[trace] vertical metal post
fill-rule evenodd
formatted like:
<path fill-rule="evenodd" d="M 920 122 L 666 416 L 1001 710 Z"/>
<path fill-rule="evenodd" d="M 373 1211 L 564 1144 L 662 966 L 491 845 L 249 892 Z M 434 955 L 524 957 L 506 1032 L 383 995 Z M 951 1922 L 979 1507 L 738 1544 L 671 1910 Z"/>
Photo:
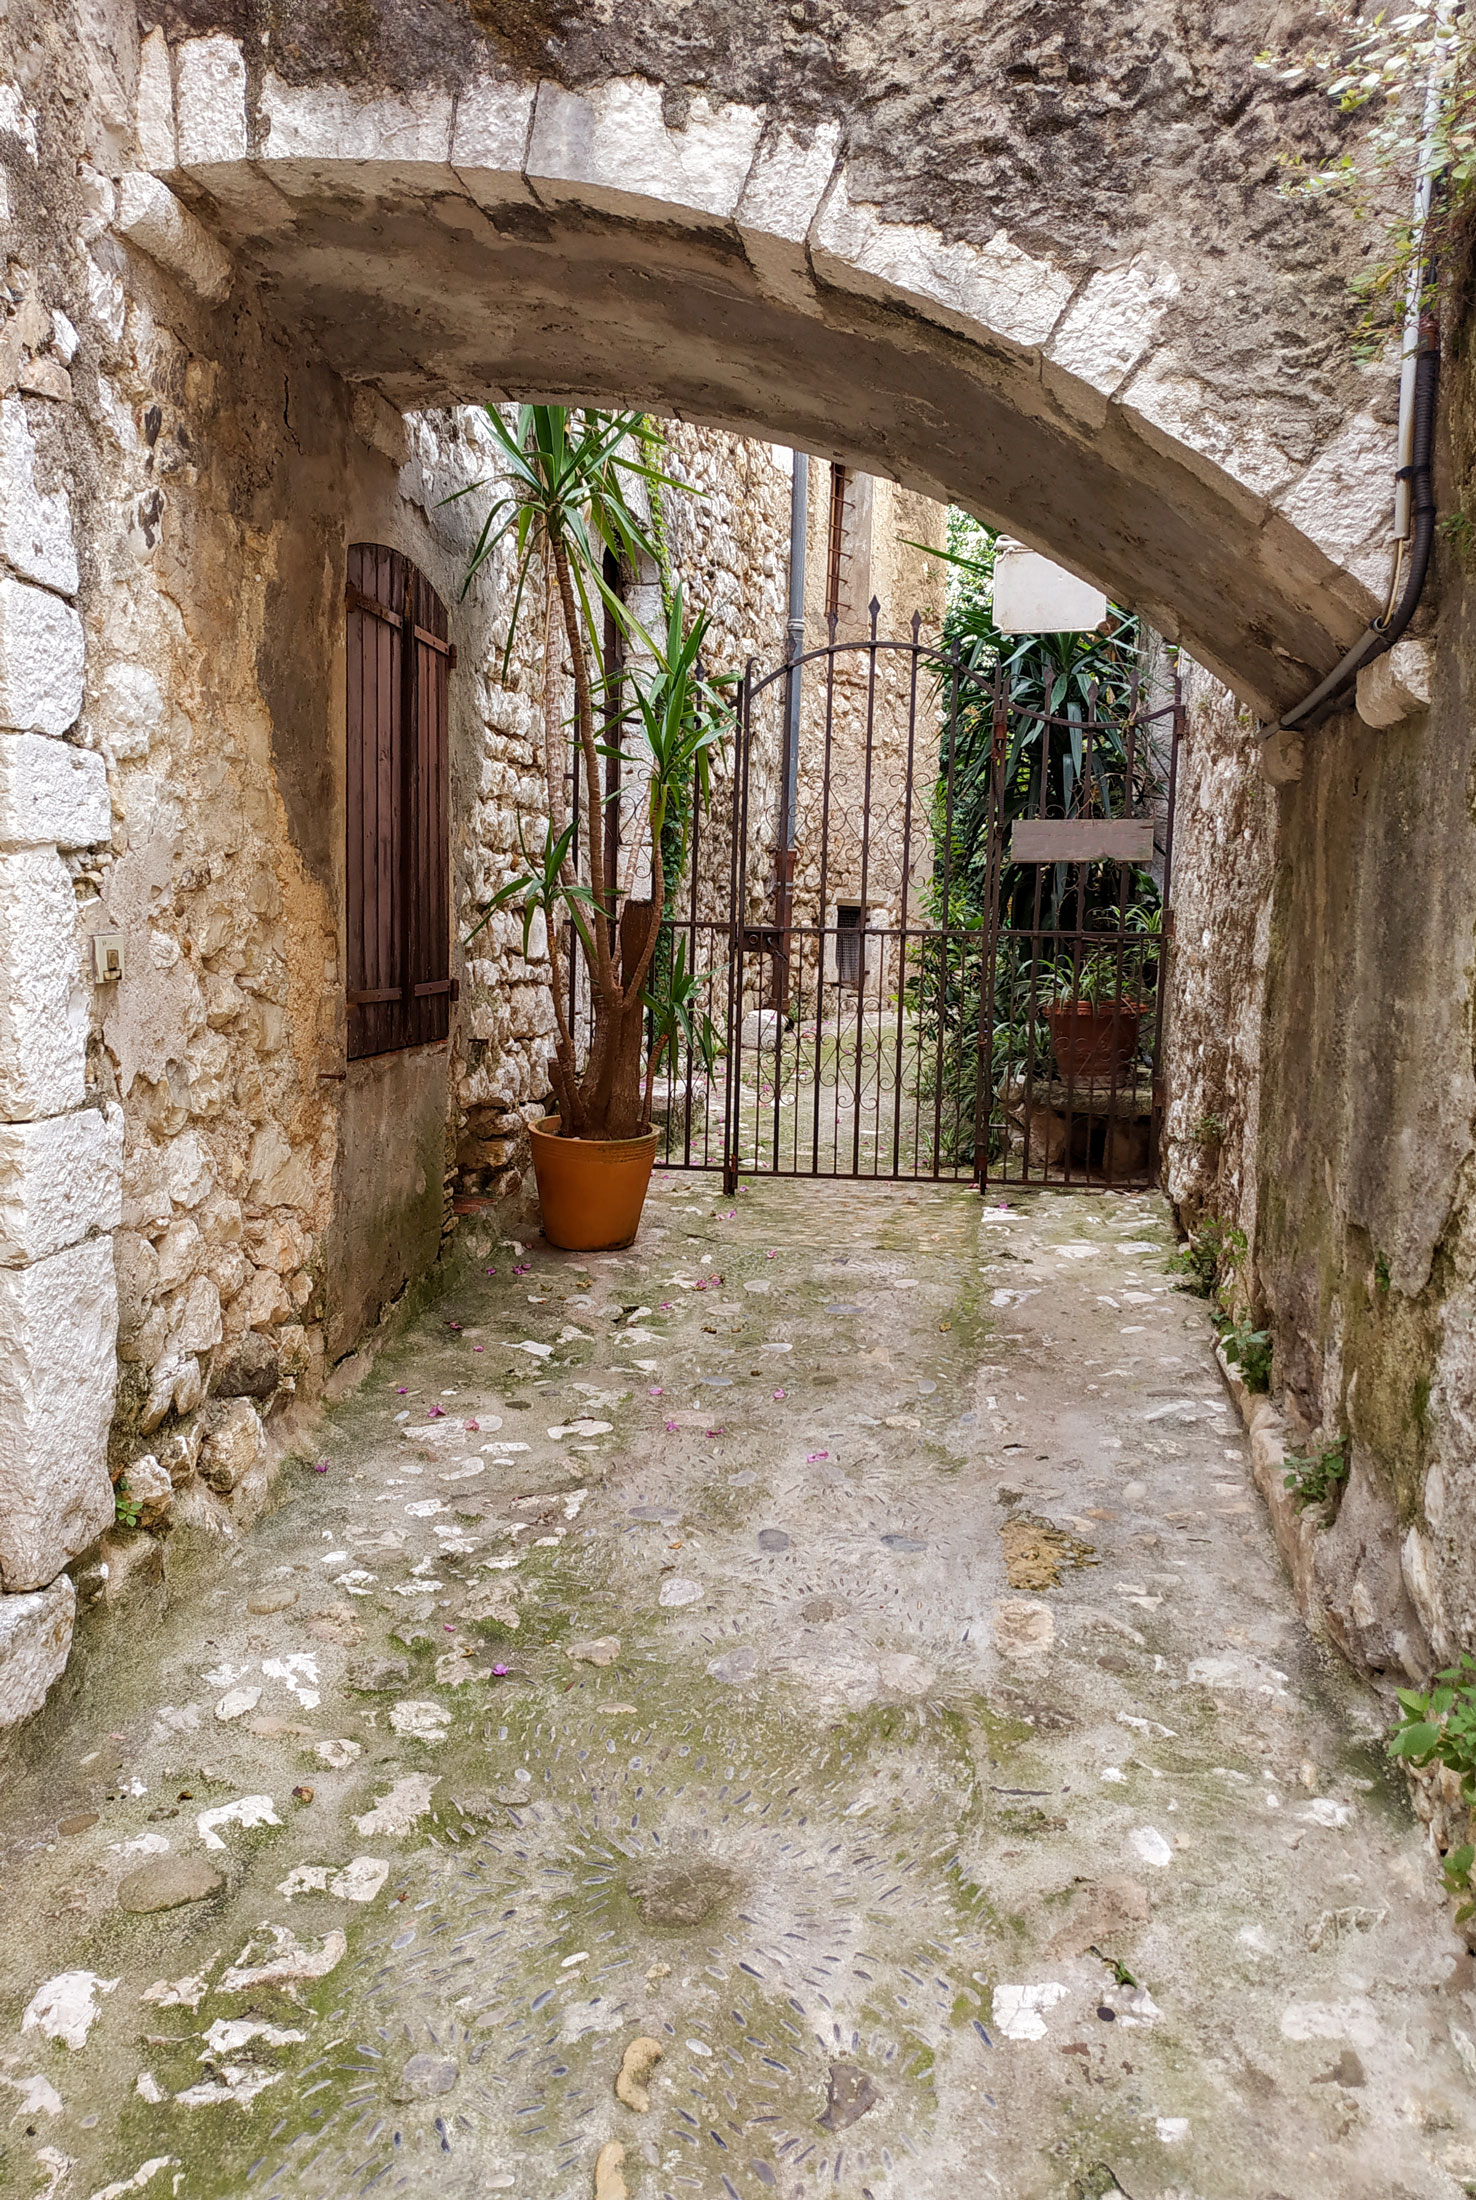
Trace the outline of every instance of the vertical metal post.
<path fill-rule="evenodd" d="M 724 1192 L 730 1196 L 736 1191 L 740 1156 L 741 1050 L 747 886 L 747 808 L 753 677 L 754 667 L 751 659 L 744 669 L 736 744 L 730 870 L 729 984 L 726 1066 Z"/>
<path fill-rule="evenodd" d="M 901 853 L 901 889 L 899 915 L 896 1025 L 892 1104 L 893 1108 L 892 1175 L 895 1179 L 900 1174 L 900 1147 L 904 1065 L 904 1017 L 907 970 L 913 792 L 918 675 L 919 671 L 921 614 L 915 610 L 911 622 L 908 707 L 908 732 Z"/>

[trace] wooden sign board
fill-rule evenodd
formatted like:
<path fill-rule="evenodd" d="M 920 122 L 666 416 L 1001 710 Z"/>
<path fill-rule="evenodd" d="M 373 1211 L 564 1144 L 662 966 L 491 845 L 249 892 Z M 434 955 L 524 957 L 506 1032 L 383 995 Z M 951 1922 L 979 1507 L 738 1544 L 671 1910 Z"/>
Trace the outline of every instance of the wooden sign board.
<path fill-rule="evenodd" d="M 1041 819 L 1016 822 L 1012 830 L 1010 860 L 1019 863 L 1115 861 L 1141 865 L 1151 864 L 1154 852 L 1154 829 L 1151 819 Z"/>

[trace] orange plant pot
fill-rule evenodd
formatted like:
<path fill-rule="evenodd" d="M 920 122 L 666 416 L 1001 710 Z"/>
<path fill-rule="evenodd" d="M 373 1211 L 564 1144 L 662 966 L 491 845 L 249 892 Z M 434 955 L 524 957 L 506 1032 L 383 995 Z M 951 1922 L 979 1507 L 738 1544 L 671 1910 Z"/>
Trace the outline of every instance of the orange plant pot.
<path fill-rule="evenodd" d="M 591 1140 L 558 1136 L 560 1118 L 551 1116 L 529 1130 L 544 1232 L 550 1243 L 567 1250 L 611 1250 L 630 1246 L 636 1236 L 652 1171 L 659 1134 L 654 1129 L 629 1140 Z"/>
<path fill-rule="evenodd" d="M 1099 1005 L 1083 1002 L 1048 1008 L 1045 1012 L 1060 1075 L 1064 1080 L 1085 1080 L 1101 1084 L 1120 1080 L 1127 1074 L 1136 1056 L 1142 1010 L 1140 1004 L 1117 1002 Z"/>

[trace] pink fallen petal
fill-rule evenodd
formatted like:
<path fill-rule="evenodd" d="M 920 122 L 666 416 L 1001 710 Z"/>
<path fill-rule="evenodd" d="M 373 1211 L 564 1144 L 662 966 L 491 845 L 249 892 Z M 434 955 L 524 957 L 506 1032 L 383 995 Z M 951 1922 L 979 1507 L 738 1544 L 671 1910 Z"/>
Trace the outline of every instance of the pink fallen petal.
<path fill-rule="evenodd" d="M 664 1389 L 660 1386 L 651 1386 L 648 1391 L 648 1395 L 654 1397 L 658 1397 L 664 1394 Z"/>
<path fill-rule="evenodd" d="M 492 1669 L 494 1676 L 499 1677 L 505 1677 L 509 1670 L 507 1666 L 503 1664 L 496 1664 Z"/>
<path fill-rule="evenodd" d="M 429 1418 L 435 1418 L 446 1417 L 445 1410 L 438 1405 L 433 1405 L 430 1411 Z"/>
<path fill-rule="evenodd" d="M 814 1463 L 819 1461 L 828 1459 L 829 1455 L 828 1450 L 821 1450 L 807 1454 L 807 1463 Z"/>
<path fill-rule="evenodd" d="M 786 1392 L 782 1389 L 778 1389 L 773 1394 L 774 1400 L 783 1400 L 786 1396 Z"/>
<path fill-rule="evenodd" d="M 479 1422 L 473 1419 L 465 1422 L 464 1426 L 467 1431 L 480 1433 L 480 1426 Z"/>

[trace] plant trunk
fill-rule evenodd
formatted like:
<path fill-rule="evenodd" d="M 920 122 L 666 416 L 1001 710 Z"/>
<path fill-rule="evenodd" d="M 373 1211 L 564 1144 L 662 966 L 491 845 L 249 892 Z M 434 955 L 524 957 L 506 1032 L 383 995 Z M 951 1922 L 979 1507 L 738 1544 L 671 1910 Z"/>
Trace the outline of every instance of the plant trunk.
<path fill-rule="evenodd" d="M 581 1095 L 583 1121 L 580 1135 L 595 1138 L 637 1137 L 645 1128 L 644 1032 L 645 1014 L 638 988 L 627 980 L 622 1001 L 600 1015 Z M 621 913 L 619 929 L 621 972 L 635 974 L 649 964 L 648 942 L 653 925 L 659 922 L 659 906 L 651 902 L 627 902 Z"/>

